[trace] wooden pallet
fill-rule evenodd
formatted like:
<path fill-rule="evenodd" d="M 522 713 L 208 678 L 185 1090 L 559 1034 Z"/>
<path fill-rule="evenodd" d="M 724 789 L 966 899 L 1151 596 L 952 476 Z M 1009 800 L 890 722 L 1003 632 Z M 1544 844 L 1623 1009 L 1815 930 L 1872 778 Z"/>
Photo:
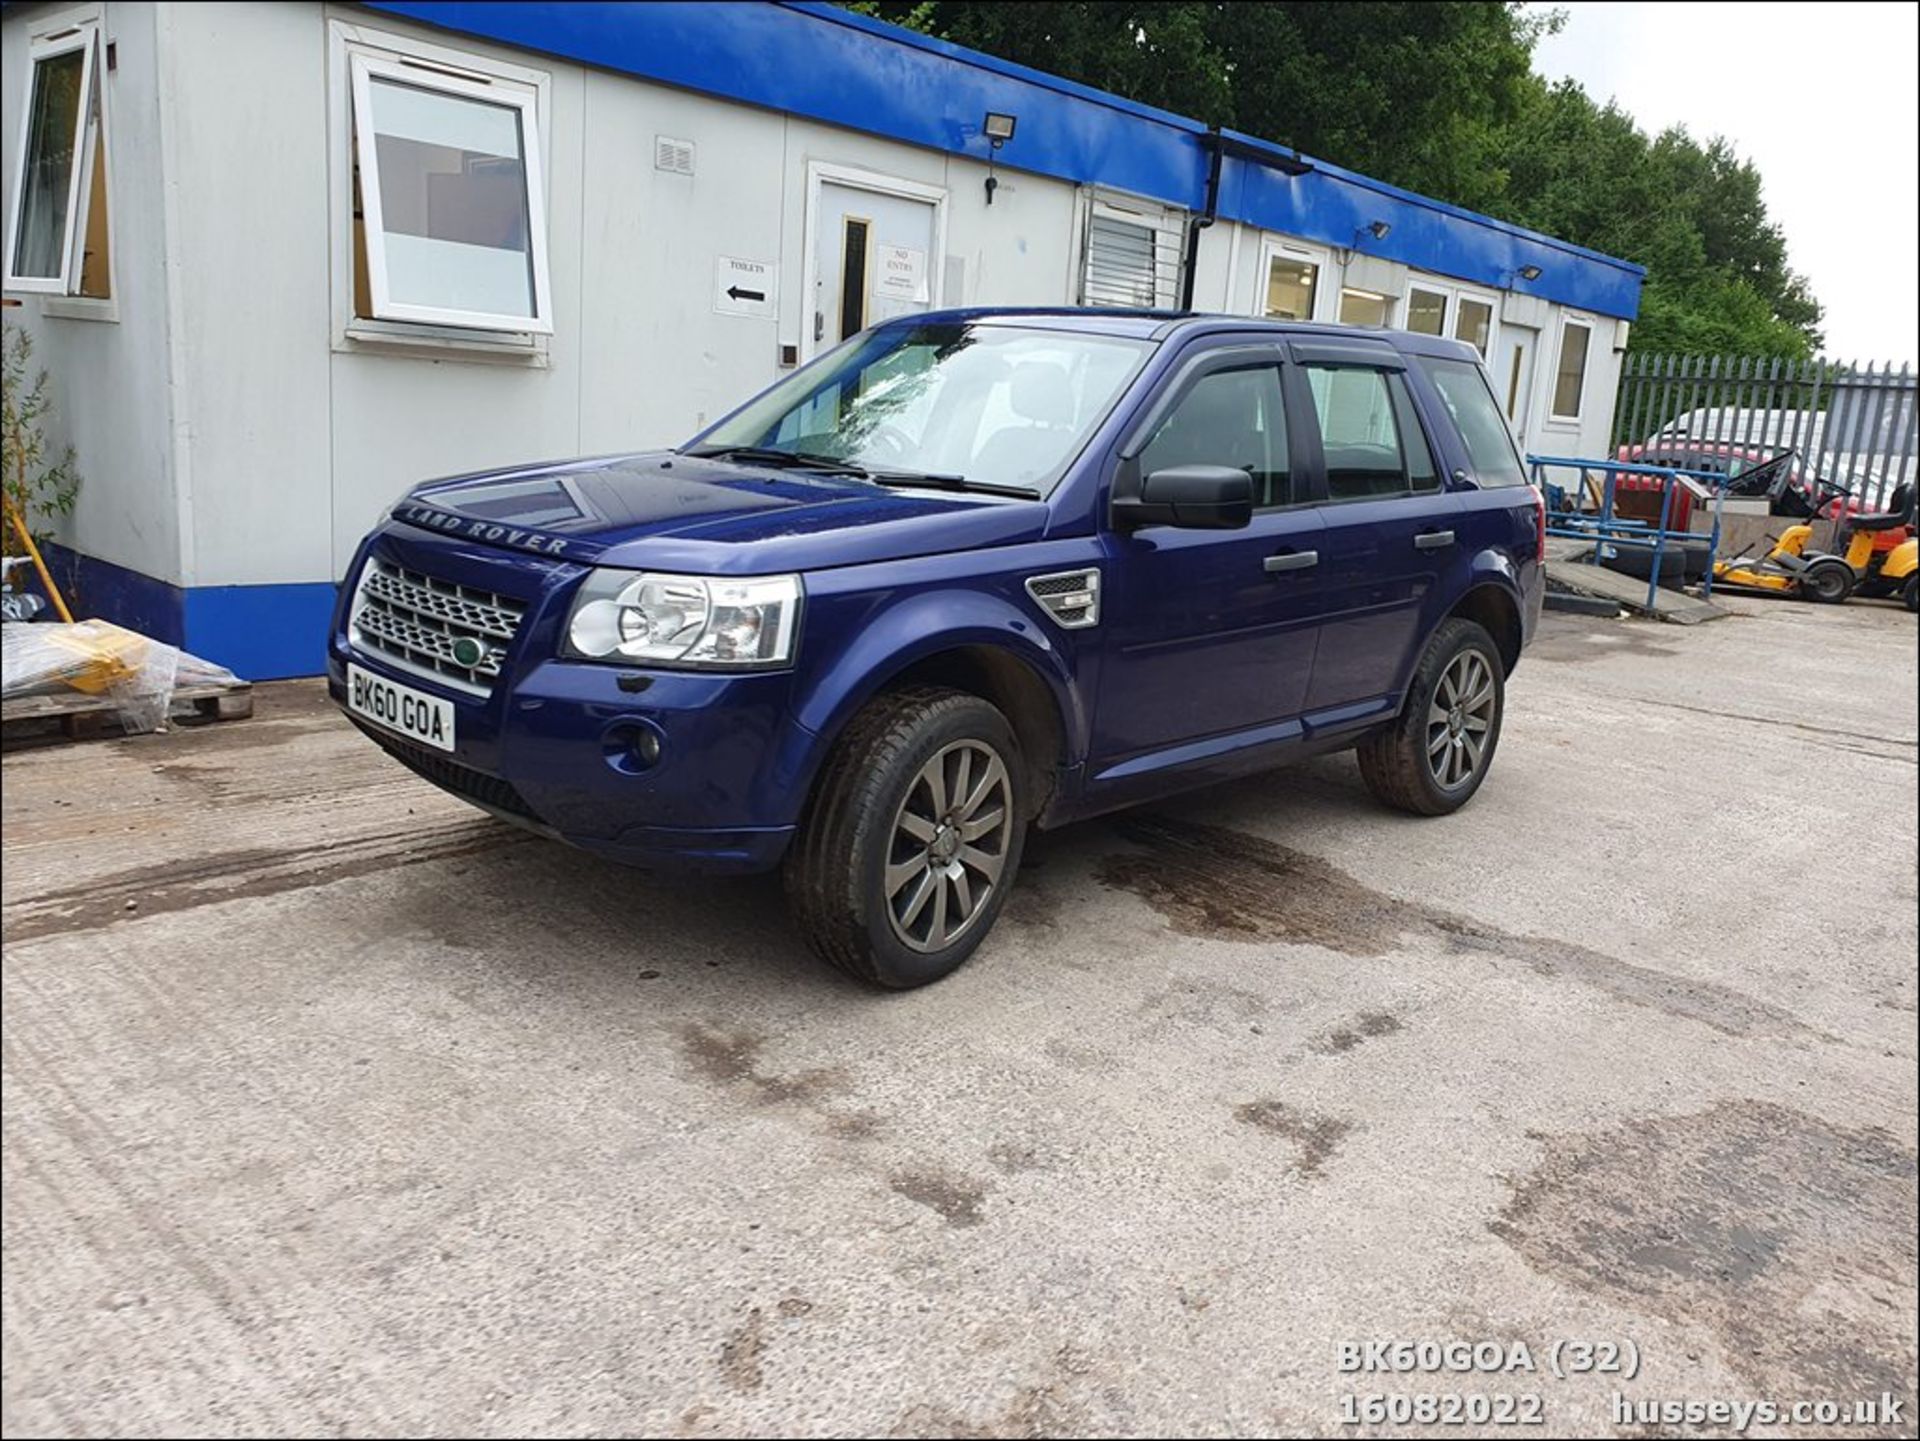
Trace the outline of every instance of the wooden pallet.
<path fill-rule="evenodd" d="M 74 692 L 25 696 L 0 702 L 0 745 L 7 749 L 51 742 L 124 736 L 125 732 L 112 697 Z M 229 685 L 206 685 L 177 688 L 171 699 L 169 725 L 193 725 L 250 717 L 253 713 L 252 686 L 246 682 Z"/>

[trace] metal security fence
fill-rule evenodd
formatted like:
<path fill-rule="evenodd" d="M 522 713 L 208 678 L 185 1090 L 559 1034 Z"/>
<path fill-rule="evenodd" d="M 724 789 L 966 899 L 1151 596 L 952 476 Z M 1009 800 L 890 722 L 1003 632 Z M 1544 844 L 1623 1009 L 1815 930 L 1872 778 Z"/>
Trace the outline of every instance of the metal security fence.
<path fill-rule="evenodd" d="M 1920 417 L 1916 405 L 1916 378 L 1910 365 L 1783 360 L 1776 358 L 1629 354 L 1624 362 L 1615 410 L 1614 439 L 1620 459 L 1725 474 L 1735 473 L 1786 447 L 1798 450 L 1811 474 L 1851 489 L 1869 509 L 1884 504 L 1894 487 L 1920 474 Z"/>

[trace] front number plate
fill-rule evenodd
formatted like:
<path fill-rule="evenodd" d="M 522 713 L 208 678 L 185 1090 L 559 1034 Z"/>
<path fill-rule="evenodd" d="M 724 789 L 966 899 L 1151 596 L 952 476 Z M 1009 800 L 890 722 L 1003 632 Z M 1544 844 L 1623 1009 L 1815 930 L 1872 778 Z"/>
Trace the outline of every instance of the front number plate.
<path fill-rule="evenodd" d="M 413 740 L 449 753 L 455 751 L 455 711 L 451 702 L 396 683 L 349 663 L 347 667 L 348 705 L 354 713 Z"/>

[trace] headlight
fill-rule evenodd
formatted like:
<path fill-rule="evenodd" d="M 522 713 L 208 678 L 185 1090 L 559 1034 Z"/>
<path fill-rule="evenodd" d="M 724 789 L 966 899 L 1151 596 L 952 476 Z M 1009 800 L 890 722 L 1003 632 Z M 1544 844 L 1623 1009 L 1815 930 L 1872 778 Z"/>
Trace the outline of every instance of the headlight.
<path fill-rule="evenodd" d="M 708 668 L 769 667 L 791 660 L 802 587 L 798 575 L 725 579 L 601 569 L 590 574 L 576 596 L 566 629 L 565 654 L 584 659 Z"/>

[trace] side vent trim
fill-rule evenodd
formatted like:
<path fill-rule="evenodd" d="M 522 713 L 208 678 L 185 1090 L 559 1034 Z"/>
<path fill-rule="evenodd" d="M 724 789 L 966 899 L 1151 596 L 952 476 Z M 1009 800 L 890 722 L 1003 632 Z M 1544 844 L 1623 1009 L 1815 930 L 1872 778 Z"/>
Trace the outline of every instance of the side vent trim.
<path fill-rule="evenodd" d="M 1027 593 L 1062 629 L 1071 630 L 1090 628 L 1098 624 L 1099 616 L 1100 571 L 1094 567 L 1029 577 L 1024 583 Z"/>

